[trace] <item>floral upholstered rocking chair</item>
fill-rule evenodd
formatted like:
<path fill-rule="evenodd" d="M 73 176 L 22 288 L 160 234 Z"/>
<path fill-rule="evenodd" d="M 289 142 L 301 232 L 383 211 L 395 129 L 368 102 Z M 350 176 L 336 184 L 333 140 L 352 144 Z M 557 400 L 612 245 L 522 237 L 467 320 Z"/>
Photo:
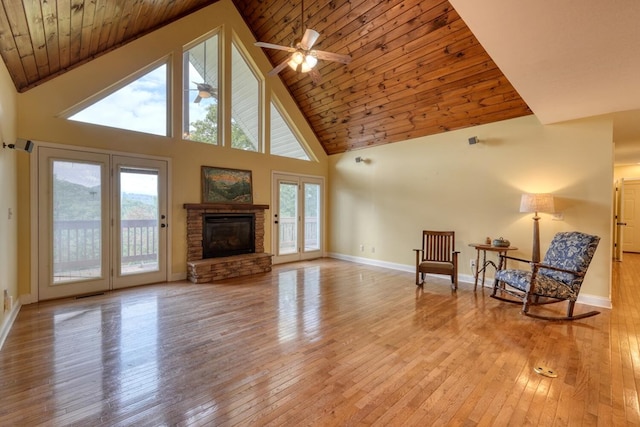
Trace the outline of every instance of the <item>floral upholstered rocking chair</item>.
<path fill-rule="evenodd" d="M 597 315 L 598 310 L 576 315 L 572 314 L 585 275 L 598 245 L 600 237 L 578 232 L 560 232 L 555 235 L 541 263 L 530 262 L 531 271 L 511 269 L 500 270 L 496 272 L 492 297 L 507 302 L 522 304 L 522 313 L 528 316 L 548 320 L 575 320 Z M 531 313 L 529 307 L 554 303 L 568 301 L 567 315 L 563 317 L 549 316 Z M 504 255 L 503 258 L 526 262 L 530 261 Z"/>

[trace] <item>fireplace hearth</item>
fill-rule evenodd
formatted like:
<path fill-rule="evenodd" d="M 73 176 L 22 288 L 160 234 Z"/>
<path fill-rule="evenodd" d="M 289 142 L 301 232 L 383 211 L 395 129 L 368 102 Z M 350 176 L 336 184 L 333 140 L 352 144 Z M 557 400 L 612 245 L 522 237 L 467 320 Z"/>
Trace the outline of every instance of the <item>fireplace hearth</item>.
<path fill-rule="evenodd" d="M 187 211 L 187 279 L 194 283 L 202 283 L 229 278 L 271 271 L 272 255 L 264 252 L 265 212 L 269 207 L 268 205 L 210 204 L 185 204 L 184 207 Z"/>

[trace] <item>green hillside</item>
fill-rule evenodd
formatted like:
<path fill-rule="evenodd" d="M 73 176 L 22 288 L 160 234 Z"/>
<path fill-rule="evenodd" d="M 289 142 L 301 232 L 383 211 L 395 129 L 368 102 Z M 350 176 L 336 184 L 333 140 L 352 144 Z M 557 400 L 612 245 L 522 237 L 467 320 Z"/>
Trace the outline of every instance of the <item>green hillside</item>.
<path fill-rule="evenodd" d="M 99 186 L 88 187 L 55 178 L 54 181 L 54 198 L 53 202 L 54 212 L 54 218 L 58 220 L 99 220 L 101 208 L 100 197 L 101 191 Z M 155 196 L 141 194 L 125 193 L 122 197 L 122 219 L 153 219 L 157 217 L 157 197 Z"/>

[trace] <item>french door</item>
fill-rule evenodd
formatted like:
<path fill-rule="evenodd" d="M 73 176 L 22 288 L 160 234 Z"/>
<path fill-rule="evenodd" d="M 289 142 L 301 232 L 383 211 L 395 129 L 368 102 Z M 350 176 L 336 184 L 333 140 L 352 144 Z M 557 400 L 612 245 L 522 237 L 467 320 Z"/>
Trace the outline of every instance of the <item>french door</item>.
<path fill-rule="evenodd" d="M 166 257 L 167 251 L 167 165 L 165 161 L 113 156 L 112 161 L 115 188 L 113 201 L 112 228 L 112 258 L 114 262 L 113 289 L 144 284 L 167 281 Z"/>
<path fill-rule="evenodd" d="M 323 196 L 324 190 L 323 179 L 319 177 L 302 176 L 274 173 L 273 178 L 273 214 L 272 227 L 274 264 L 322 257 L 322 239 L 324 222 L 323 217 Z"/>
<path fill-rule="evenodd" d="M 152 160 L 85 151 L 45 147 L 38 147 L 38 300 L 94 293 L 112 289 L 166 280 L 167 250 L 166 220 L 167 202 L 167 162 L 159 160 Z"/>

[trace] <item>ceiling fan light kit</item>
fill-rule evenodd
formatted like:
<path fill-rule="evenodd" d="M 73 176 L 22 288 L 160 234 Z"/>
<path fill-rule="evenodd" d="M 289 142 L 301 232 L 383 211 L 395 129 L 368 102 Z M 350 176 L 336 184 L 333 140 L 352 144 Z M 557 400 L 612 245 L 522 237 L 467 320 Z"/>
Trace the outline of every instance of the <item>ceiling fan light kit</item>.
<path fill-rule="evenodd" d="M 299 65 L 303 63 L 305 59 L 303 54 L 301 52 L 297 51 L 292 54 L 291 58 L 288 63 L 288 64 L 295 72 L 298 68 Z"/>
<path fill-rule="evenodd" d="M 316 66 L 318 61 L 312 52 L 304 54 L 299 51 L 297 51 L 292 54 L 291 58 L 287 63 L 293 71 L 299 71 L 303 73 L 307 73 Z"/>
<path fill-rule="evenodd" d="M 259 47 L 281 50 L 291 53 L 290 56 L 270 71 L 268 75 L 272 76 L 277 74 L 284 69 L 288 65 L 292 70 L 310 74 L 314 83 L 319 83 L 320 79 L 320 75 L 318 71 L 314 69 L 320 59 L 339 62 L 345 64 L 351 63 L 351 56 L 345 55 L 322 51 L 312 50 L 313 46 L 319 37 L 319 33 L 312 29 L 307 28 L 304 33 L 302 39 L 297 43 L 295 47 L 291 47 L 263 42 L 256 42 L 255 45 Z M 301 20 L 304 15 L 304 5 L 302 2 L 302 7 Z"/>
<path fill-rule="evenodd" d="M 302 64 L 304 69 L 305 66 L 309 67 L 309 70 L 314 67 L 316 66 L 318 61 L 316 57 L 311 53 L 312 54 L 308 54 L 305 58 L 305 62 Z"/>

